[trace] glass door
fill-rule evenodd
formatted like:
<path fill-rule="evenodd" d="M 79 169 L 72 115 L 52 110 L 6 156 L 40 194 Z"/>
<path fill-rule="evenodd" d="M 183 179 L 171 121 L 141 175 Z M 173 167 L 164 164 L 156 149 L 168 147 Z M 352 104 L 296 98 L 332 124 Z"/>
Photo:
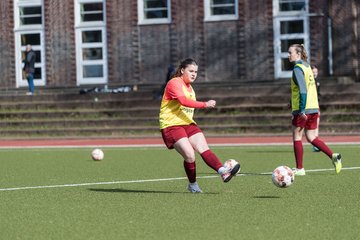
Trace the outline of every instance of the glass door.
<path fill-rule="evenodd" d="M 14 13 L 15 25 L 15 41 L 16 83 L 16 87 L 20 87 L 28 85 L 26 77 L 23 71 L 23 66 L 22 62 L 25 57 L 25 49 L 28 44 L 32 45 L 32 48 L 36 55 L 35 65 L 34 82 L 35 86 L 41 86 L 45 85 L 45 65 L 44 61 L 45 53 L 44 55 L 43 24 L 42 1 L 38 0 L 31 1 L 19 0 L 14 1 L 15 7 L 14 6 L 15 15 Z"/>

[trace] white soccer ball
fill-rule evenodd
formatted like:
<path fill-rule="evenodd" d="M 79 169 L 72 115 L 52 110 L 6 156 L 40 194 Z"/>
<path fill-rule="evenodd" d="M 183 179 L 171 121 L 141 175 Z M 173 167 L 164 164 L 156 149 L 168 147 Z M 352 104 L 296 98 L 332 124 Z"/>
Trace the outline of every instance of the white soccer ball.
<path fill-rule="evenodd" d="M 233 169 L 236 164 L 239 164 L 236 160 L 232 159 L 228 159 L 230 160 L 226 160 L 223 166 L 227 169 Z M 242 168 L 239 168 L 239 169 L 236 173 L 235 175 L 239 173 L 240 173 L 240 169 Z"/>
<path fill-rule="evenodd" d="M 286 166 L 279 166 L 273 171 L 272 176 L 272 180 L 275 186 L 279 187 L 280 188 L 286 188 L 292 185 L 294 181 L 294 174 L 291 168 L 290 168 Z"/>
<path fill-rule="evenodd" d="M 104 156 L 104 152 L 100 149 L 94 149 L 91 153 L 91 155 L 92 159 L 96 161 L 100 161 L 103 160 Z"/>

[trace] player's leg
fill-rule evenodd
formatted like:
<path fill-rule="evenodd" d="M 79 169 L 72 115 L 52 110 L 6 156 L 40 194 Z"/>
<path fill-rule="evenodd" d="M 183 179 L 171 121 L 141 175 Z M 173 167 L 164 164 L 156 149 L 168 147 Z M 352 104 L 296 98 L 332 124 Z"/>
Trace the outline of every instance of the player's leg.
<path fill-rule="evenodd" d="M 340 172 L 342 167 L 342 163 L 341 154 L 337 153 L 333 153 L 331 149 L 328 147 L 326 143 L 322 141 L 319 137 L 316 136 L 316 132 L 314 128 L 313 130 L 307 130 L 306 135 L 307 140 L 314 146 L 318 148 L 318 149 L 326 154 L 331 160 L 335 168 L 336 173 L 338 173 Z"/>
<path fill-rule="evenodd" d="M 196 181 L 196 172 L 195 153 L 190 143 L 185 130 L 183 126 L 173 126 L 161 130 L 163 140 L 168 149 L 173 149 L 174 147 L 178 153 L 183 157 L 184 161 L 183 163 L 185 171 L 189 181 L 188 190 L 194 193 L 198 193 L 202 192 L 198 185 Z"/>
<path fill-rule="evenodd" d="M 197 152 L 201 155 L 202 158 L 208 166 L 216 171 L 218 171 L 223 165 L 216 155 L 210 150 L 204 135 L 201 131 L 189 137 L 189 140 L 192 146 L 195 150 Z"/>
<path fill-rule="evenodd" d="M 189 137 L 190 142 L 195 150 L 196 151 L 200 154 L 205 163 L 220 174 L 224 182 L 226 182 L 230 181 L 233 176 L 239 171 L 240 167 L 241 166 L 237 163 L 234 167 L 230 169 L 226 169 L 218 158 L 209 148 L 207 142 L 203 133 L 199 132 Z"/>
<path fill-rule="evenodd" d="M 199 187 L 196 181 L 196 170 L 195 153 L 193 148 L 190 143 L 189 139 L 186 137 L 184 137 L 175 142 L 174 145 L 175 150 L 183 157 L 184 161 L 183 163 L 185 171 L 189 181 L 188 190 L 193 193 L 201 193 L 202 191 Z"/>
<path fill-rule="evenodd" d="M 317 128 L 315 130 L 315 136 L 318 137 L 319 135 L 319 130 L 320 118 L 320 114 L 317 119 Z M 313 151 L 316 152 L 320 152 L 320 149 L 313 145 L 312 144 L 313 148 Z"/>
<path fill-rule="evenodd" d="M 303 127 L 299 127 L 293 126 L 293 146 L 296 164 L 296 168 L 294 170 L 294 174 L 300 176 L 305 175 L 305 171 L 303 165 L 303 150 L 302 137 L 304 132 L 304 128 Z"/>
<path fill-rule="evenodd" d="M 216 171 L 218 171 L 222 166 L 222 164 L 215 154 L 213 154 L 211 150 L 210 150 L 204 135 L 201 129 L 195 124 L 190 124 L 192 125 L 185 126 L 184 129 L 185 130 L 188 137 L 191 145 L 195 151 L 199 153 L 207 165 Z"/>
<path fill-rule="evenodd" d="M 311 143 L 311 144 L 319 149 L 319 150 L 323 152 L 331 158 L 333 153 L 329 147 L 318 137 L 316 135 L 316 129 L 310 129 L 306 131 L 306 135 L 307 141 Z"/>
<path fill-rule="evenodd" d="M 333 153 L 329 147 L 321 140 L 319 138 L 317 133 L 318 125 L 318 114 L 309 114 L 308 117 L 305 128 L 306 128 L 306 135 L 307 141 L 317 148 L 321 151 L 323 152 L 331 158 Z"/>

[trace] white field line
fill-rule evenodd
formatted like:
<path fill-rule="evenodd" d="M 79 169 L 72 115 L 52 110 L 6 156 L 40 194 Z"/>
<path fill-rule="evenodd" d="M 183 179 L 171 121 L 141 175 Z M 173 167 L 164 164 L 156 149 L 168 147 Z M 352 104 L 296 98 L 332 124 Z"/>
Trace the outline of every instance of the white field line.
<path fill-rule="evenodd" d="M 58 188 L 73 187 L 89 186 L 104 185 L 125 184 L 134 183 L 160 182 L 165 181 L 169 181 L 184 180 L 188 178 L 184 177 L 178 177 L 176 178 L 170 178 L 154 179 L 140 180 L 118 181 L 105 182 L 83 183 L 71 184 L 55 185 L 33 186 L 23 187 L 1 188 L 0 187 L 0 191 L 14 191 L 21 190 L 42 189 Z M 330 171 L 334 171 L 334 169 L 330 168 L 332 169 L 315 169 L 305 170 L 308 172 L 317 172 Z M 200 176 L 196 178 L 202 179 L 215 178 L 219 177 L 216 175 L 212 175 L 214 176 Z M 342 170 L 359 170 L 360 168 L 360 167 L 345 167 L 347 168 L 342 168 Z M 273 174 L 270 172 L 263 172 L 265 173 L 260 173 L 260 175 L 268 175 Z M 239 174 L 236 176 L 244 176 L 255 175 L 253 174 L 248 174 L 244 173 L 246 174 Z"/>

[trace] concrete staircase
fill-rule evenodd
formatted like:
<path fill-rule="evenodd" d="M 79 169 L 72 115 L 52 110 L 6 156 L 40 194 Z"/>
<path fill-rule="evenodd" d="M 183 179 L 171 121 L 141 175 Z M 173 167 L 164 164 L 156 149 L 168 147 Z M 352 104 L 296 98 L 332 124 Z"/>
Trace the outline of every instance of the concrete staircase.
<path fill-rule="evenodd" d="M 160 136 L 158 125 L 158 117 L 160 100 L 153 99 L 153 92 L 160 86 L 139 86 L 139 90 L 135 91 L 116 93 L 92 92 L 85 94 L 79 94 L 79 89 L 40 89 L 35 96 L 27 96 L 17 90 L 0 91 L 0 139 L 32 138 L 90 138 L 94 137 L 107 138 L 120 138 Z M 232 85 L 198 84 L 194 86 L 199 100 L 213 99 L 217 100 L 217 108 L 205 110 L 196 110 L 195 119 L 207 135 L 289 135 L 291 131 L 291 115 L 287 105 L 290 98 L 289 86 L 280 84 L 270 85 L 263 84 L 250 86 Z M 321 115 L 320 134 L 360 134 L 360 84 L 335 84 L 323 84 L 321 90 Z"/>

